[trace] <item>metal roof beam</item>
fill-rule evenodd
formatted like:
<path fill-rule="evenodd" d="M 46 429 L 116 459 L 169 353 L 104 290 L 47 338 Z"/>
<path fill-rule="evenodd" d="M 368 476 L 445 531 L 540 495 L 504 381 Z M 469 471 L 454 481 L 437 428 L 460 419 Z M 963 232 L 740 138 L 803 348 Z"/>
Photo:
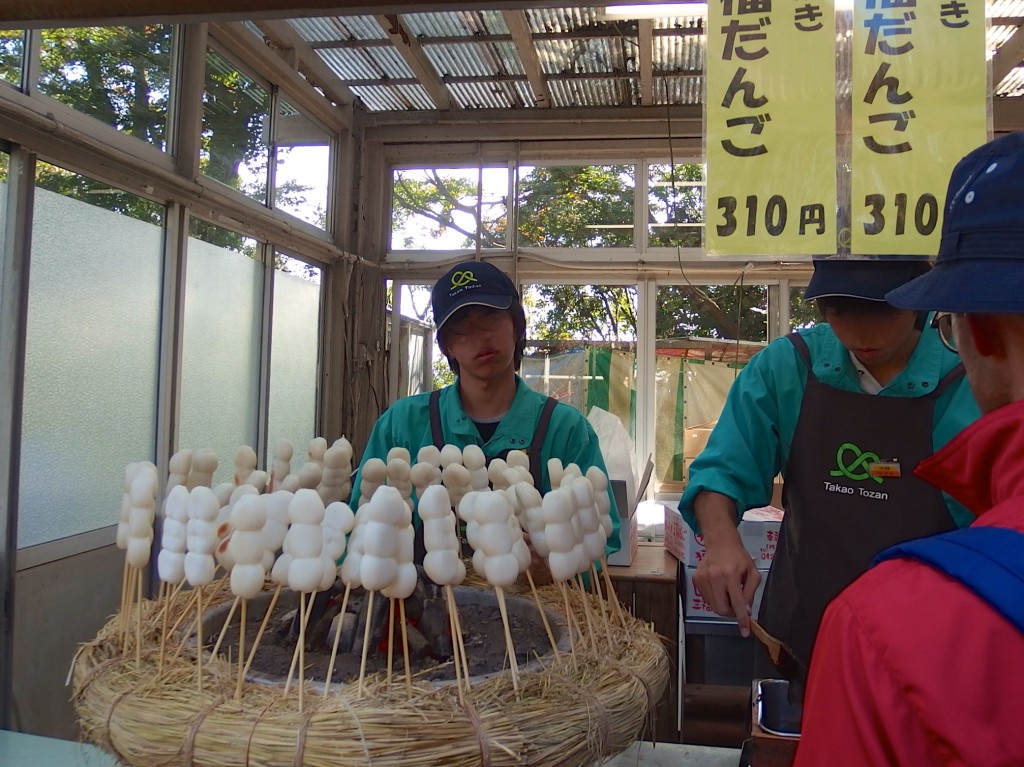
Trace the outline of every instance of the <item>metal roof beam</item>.
<path fill-rule="evenodd" d="M 1024 57 L 1024 33 L 1019 25 L 1008 40 L 999 47 L 992 60 L 992 83 L 993 91 L 997 90 L 1001 82 L 1013 69 L 1019 65 Z"/>
<path fill-rule="evenodd" d="M 425 54 L 419 41 L 407 28 L 398 15 L 375 14 L 374 17 L 424 88 L 439 109 L 446 110 L 458 110 L 459 106 L 454 100 L 432 64 Z"/>
<path fill-rule="evenodd" d="M 653 19 L 640 20 L 638 26 L 638 66 L 640 77 L 640 100 L 642 105 L 649 106 L 654 105 L 653 70 Z"/>
<path fill-rule="evenodd" d="M 551 100 L 542 68 L 533 40 L 530 28 L 524 11 L 503 11 L 503 17 L 508 27 L 518 52 L 532 90 L 536 106 L 543 108 L 550 108 Z"/>
<path fill-rule="evenodd" d="M 263 20 L 256 23 L 268 42 L 280 51 L 292 50 L 296 53 L 298 68 L 309 82 L 323 91 L 326 97 L 340 106 L 349 107 L 355 102 L 355 96 L 336 74 L 330 69 L 322 59 L 287 21 L 273 20 Z"/>

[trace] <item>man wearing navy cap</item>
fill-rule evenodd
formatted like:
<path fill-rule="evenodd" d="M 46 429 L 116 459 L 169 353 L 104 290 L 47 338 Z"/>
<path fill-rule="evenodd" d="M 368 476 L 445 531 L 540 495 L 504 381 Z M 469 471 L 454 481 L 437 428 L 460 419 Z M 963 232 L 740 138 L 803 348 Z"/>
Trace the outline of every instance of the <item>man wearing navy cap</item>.
<path fill-rule="evenodd" d="M 376 422 L 363 454 L 362 463 L 372 456 L 384 459 L 391 448 L 398 446 L 408 449 L 414 461 L 420 448 L 429 445 L 480 446 L 488 460 L 519 450 L 528 454 L 535 485 L 542 494 L 551 489 L 547 465 L 550 458 L 558 458 L 564 466 L 574 462 L 584 473 L 591 465 L 606 471 L 597 436 L 586 419 L 572 407 L 531 390 L 517 374 L 526 344 L 526 318 L 517 288 L 507 275 L 486 261 L 469 261 L 454 266 L 434 284 L 431 299 L 438 345 L 457 377 L 455 383 L 442 389 L 397 400 Z M 618 514 L 611 494 L 613 531 L 608 544 L 608 553 L 618 550 Z M 358 504 L 360 476 L 353 482 L 352 506 Z"/>
<path fill-rule="evenodd" d="M 917 475 L 960 500 L 977 517 L 969 528 L 894 547 L 878 557 L 879 562 L 833 601 L 823 617 L 805 698 L 803 736 L 795 758 L 798 766 L 840 762 L 845 765 L 1007 765 L 1024 763 L 1022 684 L 1024 680 L 1024 132 L 991 141 L 963 158 L 950 176 L 939 255 L 932 271 L 887 294 L 889 303 L 910 310 L 938 309 L 939 332 L 960 354 L 977 401 L 985 415 L 915 469 Z"/>
<path fill-rule="evenodd" d="M 761 578 L 736 529 L 742 511 L 770 503 L 774 477 L 783 473 L 785 517 L 757 618 L 767 631 L 790 646 L 799 660 L 808 665 L 821 614 L 830 600 L 868 567 L 874 554 L 896 542 L 968 524 L 972 516 L 959 504 L 913 476 L 910 469 L 979 415 L 955 354 L 945 348 L 924 314 L 898 309 L 884 300 L 887 292 L 929 269 L 925 259 L 818 259 L 804 298 L 817 301 L 824 323 L 774 341 L 752 359 L 733 384 L 719 420 L 704 451 L 694 460 L 679 509 L 690 526 L 703 533 L 706 552 L 694 575 L 694 586 L 717 614 L 736 617 L 741 635 L 749 633 L 748 611 Z M 767 663 L 759 663 L 758 675 L 776 675 Z"/>

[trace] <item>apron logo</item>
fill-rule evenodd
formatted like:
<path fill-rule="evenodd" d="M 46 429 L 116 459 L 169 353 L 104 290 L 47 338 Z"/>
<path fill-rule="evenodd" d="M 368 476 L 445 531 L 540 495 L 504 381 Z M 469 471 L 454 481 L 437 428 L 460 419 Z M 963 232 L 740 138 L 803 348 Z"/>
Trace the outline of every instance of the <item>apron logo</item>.
<path fill-rule="evenodd" d="M 472 282 L 479 282 L 471 270 L 456 271 L 452 276 L 451 285 L 452 289 L 464 287 Z"/>
<path fill-rule="evenodd" d="M 842 476 L 855 481 L 870 479 L 881 485 L 884 481 L 882 476 L 877 476 L 871 469 L 872 465 L 880 461 L 879 455 L 870 451 L 863 451 L 853 443 L 846 442 L 839 446 L 836 456 L 837 469 L 831 470 L 830 475 L 836 477 Z M 848 452 L 853 454 L 852 462 L 847 463 L 845 459 Z"/>

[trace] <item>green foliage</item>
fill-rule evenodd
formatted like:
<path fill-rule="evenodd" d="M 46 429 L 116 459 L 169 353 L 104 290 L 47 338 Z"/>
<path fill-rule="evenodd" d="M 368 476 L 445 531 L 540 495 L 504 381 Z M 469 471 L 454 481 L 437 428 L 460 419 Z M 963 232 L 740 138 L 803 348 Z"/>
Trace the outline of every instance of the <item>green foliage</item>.
<path fill-rule="evenodd" d="M 173 41 L 173 27 L 169 25 L 146 25 L 133 27 L 59 28 L 41 30 L 40 76 L 38 84 L 42 92 L 125 133 L 162 148 L 166 145 L 167 120 L 170 104 L 170 69 Z"/>
<path fill-rule="evenodd" d="M 633 242 L 634 169 L 632 165 L 576 166 L 536 167 L 522 178 L 518 195 L 519 225 L 518 238 L 520 246 L 571 247 L 631 247 Z"/>
<path fill-rule="evenodd" d="M 476 247 L 475 223 L 472 229 L 463 222 L 475 222 L 477 217 L 477 183 L 462 173 L 429 169 L 395 172 L 393 178 L 393 231 L 398 232 L 417 219 L 424 219 L 434 222 L 435 226 L 426 232 L 433 238 L 441 238 L 451 230 L 463 236 L 462 248 Z M 504 242 L 507 221 L 504 199 L 484 201 L 481 206 L 484 225 L 481 231 L 483 248 L 501 247 Z M 394 247 L 414 248 L 418 239 L 422 243 L 422 233 L 417 233 L 418 237 L 408 233 L 402 243 L 393 243 Z"/>
<path fill-rule="evenodd" d="M 16 85 L 20 84 L 21 72 L 24 53 L 24 33 L 19 30 L 0 30 L 0 80 Z"/>

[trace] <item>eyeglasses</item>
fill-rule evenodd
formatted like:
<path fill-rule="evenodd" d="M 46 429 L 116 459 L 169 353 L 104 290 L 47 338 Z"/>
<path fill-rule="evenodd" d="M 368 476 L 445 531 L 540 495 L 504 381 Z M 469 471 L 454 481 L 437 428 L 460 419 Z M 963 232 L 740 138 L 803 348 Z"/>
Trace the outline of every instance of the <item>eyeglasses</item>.
<path fill-rule="evenodd" d="M 945 347 L 954 353 L 958 353 L 952 326 L 953 313 L 947 312 L 936 312 L 931 321 L 931 327 L 937 330 L 940 339 Z"/>

